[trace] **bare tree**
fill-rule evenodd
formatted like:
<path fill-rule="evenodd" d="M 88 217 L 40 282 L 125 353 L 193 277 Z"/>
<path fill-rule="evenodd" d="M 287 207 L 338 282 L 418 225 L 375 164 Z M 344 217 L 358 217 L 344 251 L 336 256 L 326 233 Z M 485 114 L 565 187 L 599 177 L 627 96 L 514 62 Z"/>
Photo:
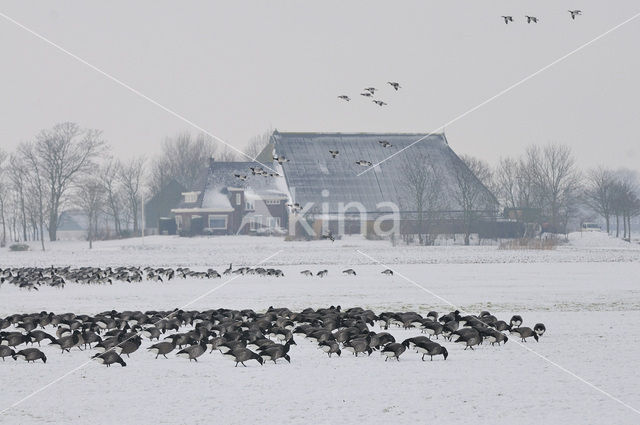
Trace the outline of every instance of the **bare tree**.
<path fill-rule="evenodd" d="M 244 153 L 250 157 L 254 159 L 259 155 L 270 142 L 270 138 L 274 130 L 270 129 L 266 131 L 253 137 L 248 141 L 247 145 L 244 149 Z"/>
<path fill-rule="evenodd" d="M 129 213 L 133 221 L 133 230 L 135 234 L 139 231 L 139 224 L 138 215 L 141 199 L 141 191 L 144 184 L 144 171 L 145 159 L 141 157 L 139 158 L 135 158 L 123 164 L 120 169 L 120 180 L 122 184 Z"/>
<path fill-rule="evenodd" d="M 92 249 L 92 244 L 95 237 L 95 231 L 99 213 L 102 209 L 104 204 L 104 187 L 98 178 L 92 176 L 88 176 L 79 182 L 76 197 L 76 203 L 86 216 L 88 220 L 88 231 L 87 236 L 89 243 L 89 248 Z"/>
<path fill-rule="evenodd" d="M 5 165 L 8 155 L 4 150 L 0 149 L 0 220 L 2 223 L 2 237 L 0 240 L 0 247 L 4 247 L 6 244 L 6 210 L 8 202 L 9 193 L 9 189 L 8 184 L 5 183 L 6 172 Z"/>
<path fill-rule="evenodd" d="M 44 237 L 45 205 L 45 198 L 48 197 L 47 188 L 42 168 L 43 164 L 40 160 L 36 151 L 37 146 L 32 143 L 23 143 L 18 148 L 18 153 L 26 162 L 29 171 L 25 174 L 30 192 L 36 194 L 32 200 L 33 204 L 30 206 L 32 218 L 36 220 L 39 229 L 41 245 L 43 251 L 45 250 Z"/>
<path fill-rule="evenodd" d="M 15 195 L 14 204 L 16 208 L 16 213 L 13 215 L 14 219 L 14 227 L 20 225 L 23 240 L 27 241 L 26 201 L 25 203 L 26 193 L 27 172 L 28 168 L 24 160 L 25 159 L 14 153 L 10 157 L 10 162 L 12 165 L 8 170 L 9 178 L 11 182 L 12 188 Z M 20 232 L 15 231 L 14 234 L 14 240 L 19 240 Z"/>
<path fill-rule="evenodd" d="M 481 179 L 488 181 L 491 174 L 488 165 L 483 161 L 470 156 L 462 155 L 459 162 L 454 165 L 453 172 L 455 183 L 454 196 L 458 204 L 461 209 L 464 234 L 464 241 L 465 245 L 469 245 L 471 232 L 473 226 L 477 220 L 480 212 L 485 211 L 492 208 L 496 201 L 488 190 Z"/>
<path fill-rule="evenodd" d="M 610 233 L 610 218 L 613 213 L 613 204 L 614 188 L 616 181 L 616 177 L 612 171 L 602 167 L 598 167 L 588 171 L 586 178 L 586 183 L 583 194 L 584 203 L 593 211 L 605 220 L 607 233 Z"/>
<path fill-rule="evenodd" d="M 49 239 L 55 242 L 61 208 L 64 197 L 80 176 L 94 165 L 94 161 L 105 145 L 101 138 L 101 133 L 97 130 L 82 129 L 75 123 L 66 122 L 55 125 L 52 129 L 43 130 L 38 134 L 34 147 L 35 160 L 39 165 L 43 179 L 46 183 L 49 200 Z"/>
<path fill-rule="evenodd" d="M 192 189 L 207 166 L 210 158 L 215 157 L 216 150 L 216 146 L 211 138 L 205 135 L 201 134 L 195 139 L 188 133 L 184 133 L 172 138 L 167 138 L 162 145 L 162 151 L 159 157 L 153 162 L 151 173 L 151 189 L 154 194 L 159 192 L 168 184 L 171 179 L 174 179 L 183 186 L 188 189 Z"/>
<path fill-rule="evenodd" d="M 443 209 L 444 205 L 440 180 L 431 160 L 424 156 L 408 156 L 405 158 L 402 178 L 403 194 L 410 209 L 415 212 L 419 243 L 429 245 L 433 244 L 436 235 L 433 234 L 433 227 L 437 211 Z"/>
<path fill-rule="evenodd" d="M 120 182 L 121 170 L 122 166 L 119 160 L 109 159 L 100 169 L 99 174 L 99 178 L 104 190 L 104 207 L 105 211 L 112 219 L 116 235 L 121 235 L 122 230 L 121 225 L 121 218 L 124 194 Z"/>
<path fill-rule="evenodd" d="M 225 162 L 233 162 L 238 160 L 238 154 L 233 150 L 225 146 L 221 153 L 219 153 L 215 159 L 216 161 Z"/>
<path fill-rule="evenodd" d="M 562 229 L 563 213 L 570 210 L 570 204 L 576 200 L 580 186 L 579 182 L 580 174 L 575 165 L 575 159 L 570 148 L 564 145 L 554 144 L 548 144 L 541 149 L 533 144 L 527 150 L 528 167 L 534 179 L 536 190 L 543 204 L 543 208 L 550 218 L 554 233 L 567 228 Z"/>
<path fill-rule="evenodd" d="M 623 238 L 630 242 L 631 234 L 631 219 L 636 216 L 640 215 L 640 187 L 638 183 L 638 177 L 636 173 L 628 170 L 620 170 L 616 172 L 616 180 L 614 184 L 613 207 L 614 213 L 616 217 L 616 236 L 619 236 L 619 219 L 622 218 L 623 224 Z"/>

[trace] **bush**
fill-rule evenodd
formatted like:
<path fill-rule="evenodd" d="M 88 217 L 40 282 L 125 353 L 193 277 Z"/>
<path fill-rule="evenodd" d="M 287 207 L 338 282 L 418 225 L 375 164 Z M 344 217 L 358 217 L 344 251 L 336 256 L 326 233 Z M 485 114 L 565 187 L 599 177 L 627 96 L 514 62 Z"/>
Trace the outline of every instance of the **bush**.
<path fill-rule="evenodd" d="M 546 238 L 542 239 L 538 238 L 520 238 L 501 242 L 499 246 L 499 250 L 551 250 L 555 249 L 559 242 L 554 238 Z"/>
<path fill-rule="evenodd" d="M 10 244 L 9 250 L 12 251 L 27 251 L 30 249 L 28 244 L 22 243 L 15 243 L 11 245 Z"/>

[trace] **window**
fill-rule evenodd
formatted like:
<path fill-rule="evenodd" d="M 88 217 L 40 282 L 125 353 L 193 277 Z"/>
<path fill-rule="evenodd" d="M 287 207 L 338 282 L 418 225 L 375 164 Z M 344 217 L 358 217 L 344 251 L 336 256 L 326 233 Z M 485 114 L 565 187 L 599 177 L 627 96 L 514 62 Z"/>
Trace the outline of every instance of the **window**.
<path fill-rule="evenodd" d="M 236 193 L 235 200 L 236 198 L 236 205 L 238 206 L 242 205 L 242 197 L 241 193 Z"/>
<path fill-rule="evenodd" d="M 209 225 L 208 227 L 212 229 L 226 229 L 227 227 L 227 216 L 225 215 L 209 215 L 208 218 Z"/>
<path fill-rule="evenodd" d="M 178 215 L 176 215 L 175 218 L 177 230 L 181 230 L 182 228 L 182 216 Z"/>
<path fill-rule="evenodd" d="M 248 211 L 254 211 L 255 209 L 254 203 L 251 201 L 246 201 L 245 205 L 245 209 Z"/>
<path fill-rule="evenodd" d="M 266 205 L 279 205 L 281 201 L 279 200 L 267 200 L 265 201 Z"/>
<path fill-rule="evenodd" d="M 184 197 L 186 203 L 193 203 L 197 201 L 198 196 L 199 192 L 185 192 L 187 193 L 183 193 Z"/>
<path fill-rule="evenodd" d="M 270 228 L 273 228 L 280 227 L 280 218 L 278 217 L 269 217 L 268 224 Z"/>

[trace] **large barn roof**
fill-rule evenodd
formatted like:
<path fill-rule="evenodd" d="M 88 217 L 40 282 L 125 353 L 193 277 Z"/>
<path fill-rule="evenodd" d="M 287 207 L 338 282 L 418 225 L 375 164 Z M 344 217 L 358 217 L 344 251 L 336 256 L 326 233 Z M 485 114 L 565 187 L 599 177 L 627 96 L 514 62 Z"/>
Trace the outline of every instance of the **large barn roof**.
<path fill-rule="evenodd" d="M 401 204 L 401 198 L 406 191 L 403 181 L 408 163 L 415 164 L 415 159 L 433 165 L 441 178 L 447 209 L 456 210 L 461 208 L 453 191 L 456 186 L 453 169 L 461 166 L 468 170 L 462 161 L 450 148 L 443 134 L 410 133 L 394 134 L 370 133 L 288 133 L 275 131 L 272 137 L 276 155 L 290 159 L 282 167 L 293 201 L 305 205 L 311 201 L 318 206 L 324 202 L 328 203 L 330 212 L 338 212 L 338 203 L 360 202 L 369 212 L 377 211 L 376 204 L 386 201 Z M 367 168 L 355 163 L 361 160 L 369 161 L 374 164 L 383 161 L 380 165 L 359 176 Z M 489 203 L 495 202 L 495 198 L 476 178 L 474 183 L 479 185 Z M 339 154 L 334 160 L 328 150 L 338 150 Z M 385 148 L 380 143 L 383 139 L 393 145 Z M 397 151 L 397 156 L 384 160 Z"/>

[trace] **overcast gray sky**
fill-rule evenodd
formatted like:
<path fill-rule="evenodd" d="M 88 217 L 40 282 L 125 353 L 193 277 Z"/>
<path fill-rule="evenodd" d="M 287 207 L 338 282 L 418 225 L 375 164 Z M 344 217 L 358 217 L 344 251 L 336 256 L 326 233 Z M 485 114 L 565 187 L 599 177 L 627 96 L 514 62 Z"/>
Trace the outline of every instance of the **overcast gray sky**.
<path fill-rule="evenodd" d="M 240 149 L 250 137 L 272 127 L 284 131 L 429 132 L 640 11 L 638 0 L 607 2 L 599 0 L 474 1 L 356 2 L 335 1 L 309 2 L 277 1 L 235 2 L 189 1 L 88 2 L 84 1 L 32 2 L 2 1 L 0 11 L 190 119 Z M 573 146 L 582 166 L 602 164 L 638 168 L 640 141 L 638 134 L 640 91 L 639 18 L 445 129 L 450 145 L 459 153 L 467 153 L 495 162 L 500 156 L 520 154 L 530 143 L 562 142 Z M 128 91 L 0 17 L 0 45 L 3 57 L 0 84 L 0 142 L 7 150 L 59 121 L 74 121 L 83 126 L 101 129 L 117 155 L 155 153 L 164 137 L 191 129 L 188 125 Z M 380 108 L 358 95 L 364 86 L 377 86 L 388 107 Z M 578 8 L 585 13 L 573 22 L 566 10 Z M 397 94 L 384 82 L 397 80 L 404 86 Z M 539 16 L 541 23 L 526 25 L 524 14 Z M 516 22 L 505 26 L 500 15 L 513 15 Z M 342 93 L 356 98 L 347 104 L 335 98 Z"/>

